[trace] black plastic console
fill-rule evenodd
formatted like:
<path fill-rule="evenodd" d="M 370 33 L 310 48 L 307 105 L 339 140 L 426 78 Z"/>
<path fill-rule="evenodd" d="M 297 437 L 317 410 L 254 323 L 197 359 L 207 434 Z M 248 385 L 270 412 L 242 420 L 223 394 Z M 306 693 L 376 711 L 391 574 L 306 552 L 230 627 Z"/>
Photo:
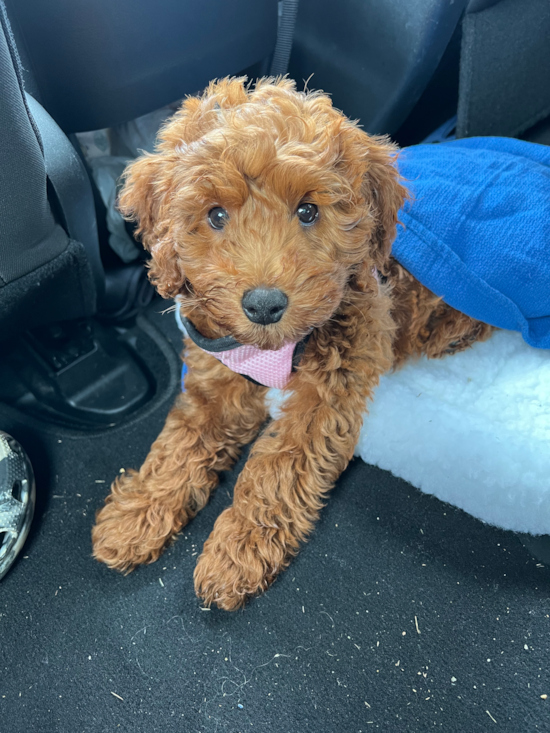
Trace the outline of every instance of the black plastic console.
<path fill-rule="evenodd" d="M 91 319 L 82 319 L 58 323 L 30 331 L 20 338 L 3 345 L 3 357 L 0 361 L 0 400 L 30 415 L 81 429 L 95 429 L 115 426 L 126 420 L 153 398 L 159 387 L 158 380 L 166 369 L 166 350 L 160 342 L 165 340 L 145 318 L 132 319 L 121 325 L 107 325 Z M 171 360 L 177 359 L 174 352 Z"/>

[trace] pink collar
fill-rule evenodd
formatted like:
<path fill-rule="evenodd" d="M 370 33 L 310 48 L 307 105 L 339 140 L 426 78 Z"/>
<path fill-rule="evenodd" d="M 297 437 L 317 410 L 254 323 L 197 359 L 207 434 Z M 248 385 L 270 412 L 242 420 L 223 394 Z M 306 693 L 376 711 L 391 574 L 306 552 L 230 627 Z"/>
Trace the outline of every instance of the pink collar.
<path fill-rule="evenodd" d="M 284 345 L 280 350 L 262 350 L 257 347 L 249 345 L 242 345 L 230 336 L 214 339 L 209 339 L 202 336 L 187 318 L 181 318 L 181 325 L 190 339 L 200 348 L 216 358 L 233 371 L 242 375 L 263 386 L 283 389 L 287 384 L 293 371 L 299 362 L 304 349 L 307 338 L 299 342 L 291 342 Z"/>

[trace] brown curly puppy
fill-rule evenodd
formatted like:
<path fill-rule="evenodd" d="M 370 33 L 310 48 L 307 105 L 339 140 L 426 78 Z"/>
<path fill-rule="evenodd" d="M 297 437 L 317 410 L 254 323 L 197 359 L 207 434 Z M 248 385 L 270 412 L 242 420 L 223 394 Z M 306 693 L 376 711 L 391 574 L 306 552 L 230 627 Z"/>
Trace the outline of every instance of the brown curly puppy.
<path fill-rule="evenodd" d="M 491 328 L 451 309 L 422 286 L 391 258 L 391 245 L 406 192 L 394 165 L 396 150 L 385 138 L 370 137 L 334 108 L 326 94 L 298 93 L 290 80 L 262 80 L 251 91 L 243 79 L 227 79 L 212 84 L 201 98 L 189 98 L 161 132 L 156 154 L 143 156 L 129 167 L 120 201 L 122 214 L 138 222 L 138 231 L 151 254 L 150 277 L 164 298 L 180 296 L 182 312 L 206 338 L 231 336 L 242 344 L 273 351 L 309 336 L 300 363 L 287 385 L 290 392 L 281 416 L 259 436 L 235 488 L 233 505 L 220 515 L 195 569 L 196 592 L 206 602 L 231 611 L 265 589 L 289 563 L 311 531 L 330 489 L 353 455 L 366 404 L 382 374 L 409 357 L 423 353 L 433 358 L 462 349 L 489 335 Z M 268 414 L 263 400 L 267 389 L 244 378 L 186 339 L 185 358 L 189 367 L 185 393 L 180 395 L 141 469 L 118 477 L 93 530 L 94 557 L 123 572 L 157 559 L 166 545 L 206 503 L 218 480 L 217 473 L 232 466 L 242 447 L 256 437 Z M 258 291 L 283 293 L 275 316 L 259 317 L 242 302 L 247 293 Z"/>

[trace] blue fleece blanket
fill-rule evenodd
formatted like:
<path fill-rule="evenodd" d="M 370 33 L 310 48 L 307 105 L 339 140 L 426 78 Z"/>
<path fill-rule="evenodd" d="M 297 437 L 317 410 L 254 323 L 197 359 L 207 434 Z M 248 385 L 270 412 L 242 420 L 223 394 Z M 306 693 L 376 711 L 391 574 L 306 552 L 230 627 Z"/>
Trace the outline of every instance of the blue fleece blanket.
<path fill-rule="evenodd" d="M 401 227 L 393 247 L 394 257 L 422 283 L 450 305 L 472 317 L 501 328 L 521 332 L 526 343 L 539 348 L 550 348 L 550 147 L 507 138 L 471 138 L 436 144 L 424 144 L 404 149 L 399 156 L 398 166 L 413 196 L 400 213 Z"/>

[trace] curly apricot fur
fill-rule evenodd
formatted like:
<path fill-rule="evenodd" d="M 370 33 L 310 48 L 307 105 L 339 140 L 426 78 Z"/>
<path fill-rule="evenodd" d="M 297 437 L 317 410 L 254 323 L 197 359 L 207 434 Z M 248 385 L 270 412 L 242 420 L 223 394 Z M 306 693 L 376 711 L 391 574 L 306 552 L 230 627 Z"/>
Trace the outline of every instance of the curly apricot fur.
<path fill-rule="evenodd" d="M 242 343 L 275 350 L 312 332 L 300 365 L 287 387 L 291 393 L 280 417 L 257 439 L 236 486 L 233 505 L 220 515 L 195 569 L 195 588 L 203 601 L 231 611 L 265 589 L 288 564 L 309 535 L 331 488 L 353 455 L 366 405 L 381 375 L 413 356 L 441 357 L 489 336 L 492 328 L 451 309 L 419 283 L 390 257 L 400 209 L 408 193 L 395 167 L 396 149 L 387 139 L 368 135 L 333 107 L 328 96 L 318 92 L 299 93 L 289 79 L 264 79 L 250 89 L 241 78 L 213 82 L 201 97 L 189 98 L 161 131 L 156 153 L 145 155 L 129 166 L 120 200 L 121 212 L 136 223 L 145 247 L 151 252 L 150 277 L 163 297 L 180 296 L 182 310 L 206 337 L 231 334 Z M 255 438 L 266 418 L 265 389 L 245 380 L 188 342 L 184 356 L 190 368 L 185 392 L 177 401 L 141 469 L 116 480 L 93 530 L 94 557 L 123 572 L 157 559 L 165 546 L 206 503 L 220 472 L 233 464 L 242 446 Z M 243 293 L 258 286 L 277 287 L 288 296 L 288 308 L 280 322 L 266 326 L 249 322 L 241 307 Z M 303 200 L 317 204 L 320 214 L 315 226 L 302 227 L 294 213 Z M 208 225 L 207 214 L 215 206 L 226 208 L 230 220 L 219 232 Z"/>

